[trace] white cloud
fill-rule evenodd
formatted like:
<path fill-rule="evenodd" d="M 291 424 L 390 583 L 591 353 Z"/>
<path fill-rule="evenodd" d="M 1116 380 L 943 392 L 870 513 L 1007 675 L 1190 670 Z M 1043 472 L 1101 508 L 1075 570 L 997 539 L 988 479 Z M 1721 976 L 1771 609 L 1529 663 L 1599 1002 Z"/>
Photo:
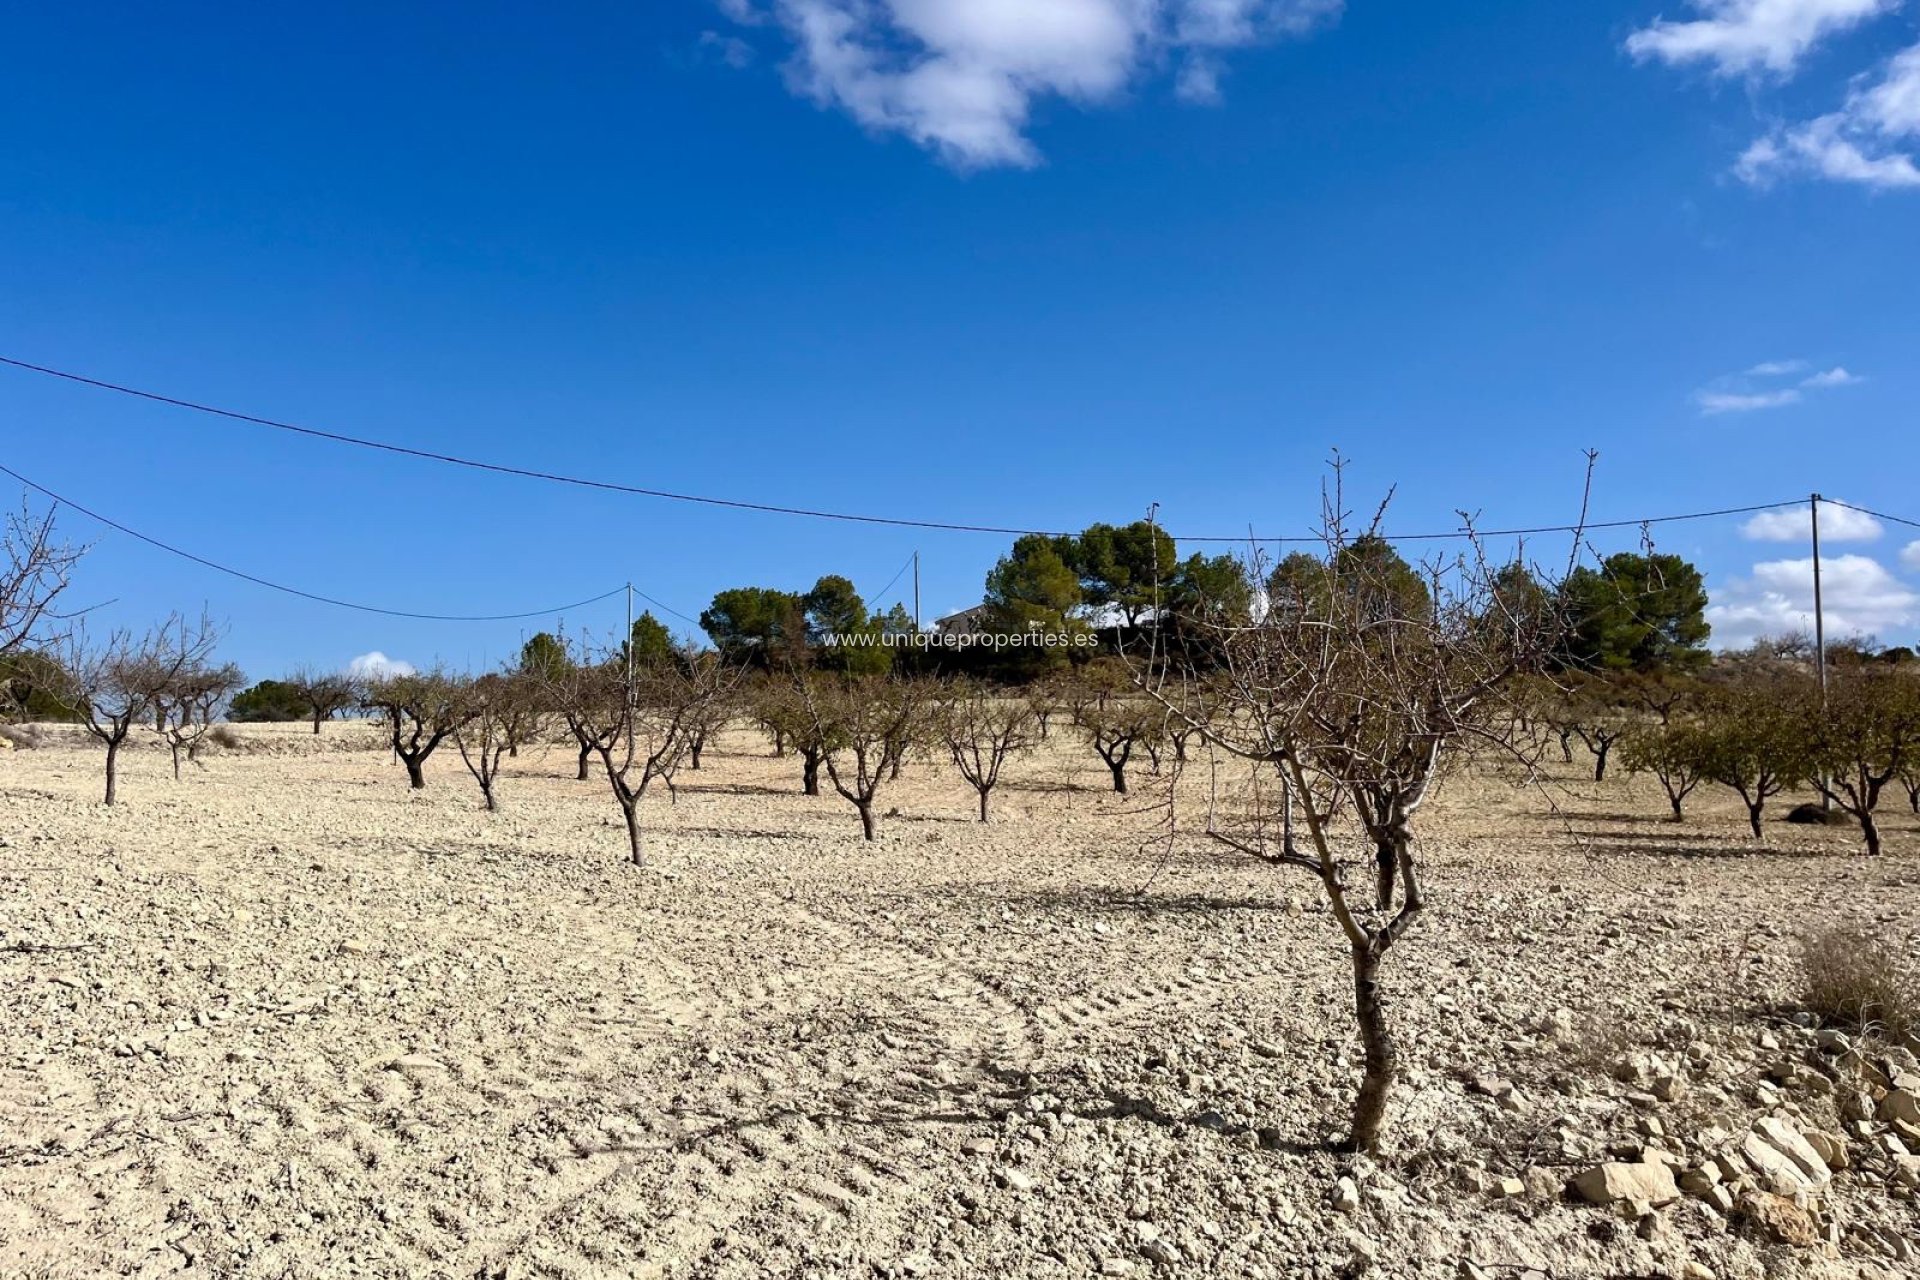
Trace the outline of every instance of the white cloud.
<path fill-rule="evenodd" d="M 1674 22 L 1663 17 L 1627 38 L 1626 50 L 1638 60 L 1654 59 L 1671 64 L 1707 63 L 1720 75 L 1738 75 L 1766 71 L 1786 76 L 1796 68 L 1803 56 L 1823 39 L 1851 29 L 1897 7 L 1899 0 L 1691 0 L 1691 6 L 1703 16 L 1692 20 Z"/>
<path fill-rule="evenodd" d="M 1900 562 L 1904 568 L 1920 572 L 1920 540 L 1916 540 L 1907 544 L 1900 553 Z"/>
<path fill-rule="evenodd" d="M 1751 145 L 1735 164 L 1735 174 L 1753 186 L 1765 186 L 1783 177 L 1816 177 L 1883 190 L 1920 188 L 1920 163 L 1916 163 L 1911 143 L 1920 136 L 1920 43 L 1893 57 L 1875 81 L 1852 88 L 1840 109 L 1799 124 L 1780 127 Z"/>
<path fill-rule="evenodd" d="M 1756 563 L 1749 578 L 1737 580 L 1713 594 L 1714 603 L 1706 611 L 1716 645 L 1738 648 L 1760 635 L 1813 629 L 1812 590 L 1813 560 L 1809 558 Z M 1828 635 L 1877 634 L 1912 625 L 1920 616 L 1920 594 L 1898 579 L 1875 559 L 1858 554 L 1821 558 L 1825 627 Z"/>
<path fill-rule="evenodd" d="M 1809 543 L 1811 536 L 1810 508 L 1804 505 L 1788 509 L 1758 513 L 1741 526 L 1741 535 L 1749 540 Z M 1821 536 L 1823 544 L 1850 541 L 1873 541 L 1883 534 L 1883 526 L 1871 516 L 1853 508 L 1823 501 L 1821 513 Z"/>
<path fill-rule="evenodd" d="M 1803 390 L 1821 391 L 1865 380 L 1839 366 L 1802 378 L 1793 386 L 1781 385 L 1781 380 L 1804 372 L 1812 366 L 1803 358 L 1762 362 L 1751 367 L 1742 374 L 1718 378 L 1696 391 L 1693 398 L 1703 415 L 1712 416 L 1779 408 L 1799 403 L 1804 397 Z"/>
<path fill-rule="evenodd" d="M 1695 400 L 1704 415 L 1746 412 L 1782 407 L 1799 402 L 1803 397 L 1798 390 L 1792 388 L 1765 392 L 1736 392 L 1703 390 L 1695 393 Z"/>
<path fill-rule="evenodd" d="M 380 678 L 415 674 L 416 668 L 404 661 L 390 658 L 381 651 L 375 650 L 355 657 L 347 665 L 348 674 L 358 678 Z"/>
<path fill-rule="evenodd" d="M 1809 388 L 1830 388 L 1856 384 L 1865 380 L 1840 366 L 1812 375 L 1802 381 L 1800 385 Z"/>
<path fill-rule="evenodd" d="M 1144 73 L 1175 63 L 1177 94 L 1188 101 L 1217 102 L 1225 52 L 1308 31 L 1339 14 L 1344 0 L 775 0 L 764 11 L 745 0 L 721 0 L 722 11 L 749 26 L 771 19 L 787 32 L 797 48 L 788 73 L 793 88 L 823 106 L 838 107 L 870 130 L 904 135 L 961 169 L 1036 165 L 1041 156 L 1025 133 L 1035 101 L 1052 97 L 1087 106 L 1115 100 Z"/>

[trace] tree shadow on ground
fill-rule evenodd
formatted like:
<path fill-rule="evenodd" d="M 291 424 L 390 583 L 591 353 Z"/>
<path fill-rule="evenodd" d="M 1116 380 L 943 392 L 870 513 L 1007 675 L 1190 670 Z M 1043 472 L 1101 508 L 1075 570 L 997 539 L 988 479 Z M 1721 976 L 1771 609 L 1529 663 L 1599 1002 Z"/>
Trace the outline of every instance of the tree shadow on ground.
<path fill-rule="evenodd" d="M 736 828 L 713 826 L 672 827 L 668 833 L 677 836 L 701 836 L 724 840 L 733 839 L 799 840 L 808 838 L 803 832 L 750 828 L 744 827 Z"/>
<path fill-rule="evenodd" d="M 1771 856 L 1777 857 L 1806 856 L 1746 843 L 1680 838 L 1662 839 L 1638 832 L 1589 831 L 1576 829 L 1569 832 L 1576 840 L 1600 843 L 1610 846 L 1606 852 L 1623 855 L 1632 854 L 1688 858 L 1740 859 Z"/>
<path fill-rule="evenodd" d="M 1053 795 L 1058 794 L 1112 792 L 1111 785 L 1097 787 L 1077 782 L 1048 780 L 1008 780 L 998 783 L 997 790 L 1020 793 Z"/>
<path fill-rule="evenodd" d="M 805 794 L 796 788 L 784 788 L 752 783 L 722 783 L 678 782 L 676 788 L 681 793 L 776 797 L 783 798 L 801 796 Z"/>
<path fill-rule="evenodd" d="M 1195 893 L 1171 894 L 1130 888 L 1083 886 L 1060 888 L 1016 888 L 997 891 L 970 883 L 932 885 L 923 890 L 947 904 L 1023 908 L 1043 911 L 1052 909 L 1098 913 L 1154 916 L 1159 914 L 1212 913 L 1227 910 L 1285 912 L 1285 896 L 1237 896 Z"/>

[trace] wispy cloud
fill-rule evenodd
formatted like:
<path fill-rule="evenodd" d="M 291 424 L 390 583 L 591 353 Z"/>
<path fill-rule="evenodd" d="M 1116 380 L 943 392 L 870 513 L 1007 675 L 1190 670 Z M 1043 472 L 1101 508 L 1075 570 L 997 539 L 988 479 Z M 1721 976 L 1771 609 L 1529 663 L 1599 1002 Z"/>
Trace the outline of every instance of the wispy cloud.
<path fill-rule="evenodd" d="M 1761 362 L 1747 369 L 1744 373 L 1719 377 L 1693 393 L 1693 400 L 1704 416 L 1715 416 L 1781 408 L 1800 403 L 1808 391 L 1821 391 L 1853 384 L 1864 380 L 1840 366 L 1809 374 L 1812 365 L 1803 358 Z M 1790 384 L 1785 381 L 1807 373 Z"/>
<path fill-rule="evenodd" d="M 1656 60 L 1676 65 L 1704 63 L 1721 76 L 1766 72 L 1789 75 L 1805 55 L 1825 38 L 1848 30 L 1896 8 L 1900 0 L 1691 0 L 1691 6 L 1701 17 L 1676 22 L 1663 17 L 1628 37 L 1625 48 L 1638 60 Z"/>
<path fill-rule="evenodd" d="M 700 50 L 705 54 L 736 70 L 743 69 L 752 64 L 755 59 L 755 51 L 752 46 L 740 38 L 711 30 L 701 32 L 698 43 Z"/>
<path fill-rule="evenodd" d="M 1804 397 L 1798 389 L 1789 388 L 1762 392 L 1733 392 L 1702 390 L 1695 393 L 1695 401 L 1703 414 L 1710 416 L 1733 413 L 1743 413 L 1782 407 L 1797 403 Z"/>
<path fill-rule="evenodd" d="M 1807 388 L 1821 389 L 1852 385 L 1865 380 L 1842 367 L 1836 366 L 1825 371 L 1814 374 L 1804 379 L 1800 385 Z"/>
<path fill-rule="evenodd" d="M 720 11 L 744 26 L 776 25 L 794 46 L 787 77 L 794 90 L 824 107 L 841 109 L 871 131 L 904 135 L 959 169 L 1034 166 L 1041 158 L 1026 132 L 1036 102 L 1051 98 L 1086 106 L 1113 102 L 1145 75 L 1172 66 L 1177 95 L 1190 102 L 1218 102 L 1227 52 L 1307 32 L 1339 16 L 1342 0 L 936 0 L 719 0 Z"/>
<path fill-rule="evenodd" d="M 1811 536 L 1811 512 L 1809 504 L 1793 508 L 1756 514 L 1741 526 L 1741 535 L 1749 540 L 1807 543 Z M 1823 543 L 1876 540 L 1884 533 L 1882 525 L 1870 515 L 1849 507 L 1822 502 L 1821 533 Z"/>
<path fill-rule="evenodd" d="M 1903 567 L 1911 570 L 1920 571 L 1920 540 L 1916 540 L 1907 544 L 1900 553 L 1900 562 Z"/>

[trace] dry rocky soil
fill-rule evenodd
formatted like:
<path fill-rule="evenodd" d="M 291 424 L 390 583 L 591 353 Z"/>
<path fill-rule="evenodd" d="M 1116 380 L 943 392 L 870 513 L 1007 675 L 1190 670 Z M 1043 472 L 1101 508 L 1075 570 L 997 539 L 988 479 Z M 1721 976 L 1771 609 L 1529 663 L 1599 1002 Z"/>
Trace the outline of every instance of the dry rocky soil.
<path fill-rule="evenodd" d="M 369 725 L 331 724 L 317 740 L 297 727 L 252 726 L 177 783 L 151 746 L 124 759 L 119 806 L 98 804 L 101 756 L 68 731 L 0 757 L 0 1277 L 1230 1276 L 1603 1277 L 1920 1277 L 1920 1067 L 1906 1050 L 1820 1028 L 1799 1008 L 1799 938 L 1809 926 L 1851 920 L 1908 954 L 1920 938 L 1920 821 L 1892 814 L 1885 858 L 1867 861 L 1850 831 L 1775 825 L 1758 845 L 1726 798 L 1701 796 L 1680 826 L 1650 783 L 1559 777 L 1545 792 L 1489 771 L 1455 779 L 1423 820 L 1431 909 L 1387 962 L 1388 997 L 1407 1060 L 1387 1151 L 1368 1159 L 1333 1152 L 1356 1081 L 1345 948 L 1310 879 L 1211 847 L 1198 831 L 1206 771 L 1190 768 L 1173 843 L 1155 842 L 1154 787 L 1116 798 L 1096 757 L 1067 733 L 1011 767 L 985 826 L 953 772 L 918 762 L 881 794 L 880 840 L 864 844 L 851 806 L 798 793 L 798 764 L 743 730 L 644 804 L 652 866 L 634 869 L 605 783 L 573 781 L 570 751 L 525 752 L 501 783 L 502 812 L 487 814 L 451 746 L 428 762 L 429 789 L 412 794 Z"/>

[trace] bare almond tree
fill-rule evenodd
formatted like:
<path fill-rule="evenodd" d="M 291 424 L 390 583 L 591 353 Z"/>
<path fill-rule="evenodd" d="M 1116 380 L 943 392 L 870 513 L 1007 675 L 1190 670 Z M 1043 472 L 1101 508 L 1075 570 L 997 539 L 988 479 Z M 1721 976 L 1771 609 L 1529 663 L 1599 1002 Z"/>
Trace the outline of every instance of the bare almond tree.
<path fill-rule="evenodd" d="M 364 696 L 358 682 L 348 673 L 304 666 L 295 669 L 286 676 L 284 682 L 308 709 L 313 734 L 319 736 L 323 722 L 360 703 Z"/>
<path fill-rule="evenodd" d="M 24 496 L 19 509 L 8 513 L 0 537 L 0 548 L 4 549 L 4 565 L 0 565 L 0 655 L 11 654 L 32 642 L 42 647 L 57 646 L 62 636 L 45 634 L 48 624 L 60 618 L 53 609 L 57 599 L 68 587 L 72 568 L 87 549 L 58 541 L 54 512 L 37 515 Z"/>
<path fill-rule="evenodd" d="M 1128 794 L 1127 768 L 1136 750 L 1152 746 L 1156 752 L 1160 735 L 1165 732 L 1169 718 L 1165 710 L 1152 701 L 1130 694 L 1096 694 L 1087 698 L 1075 718 L 1096 752 L 1109 769 L 1114 792 Z"/>
<path fill-rule="evenodd" d="M 486 811 L 497 811 L 496 785 L 504 761 L 530 732 L 531 723 L 538 713 L 537 692 L 531 680 L 520 672 L 488 673 L 466 684 L 461 691 L 463 714 L 456 721 L 452 733 L 459 754 L 480 787 Z"/>
<path fill-rule="evenodd" d="M 776 756 L 784 756 L 790 751 L 800 757 L 802 792 L 809 796 L 821 795 L 821 768 L 827 753 L 826 739 L 823 735 L 828 722 L 815 714 L 808 696 L 811 690 L 823 684 L 827 677 L 817 672 L 802 669 L 756 683 L 751 695 L 752 717 L 774 737 Z"/>
<path fill-rule="evenodd" d="M 180 780 L 182 756 L 199 766 L 199 747 L 227 703 L 244 685 L 244 674 L 232 663 L 216 665 L 203 661 L 178 672 L 157 697 L 156 714 L 160 731 L 169 748 L 174 780 Z"/>
<path fill-rule="evenodd" d="M 729 694 L 739 671 L 727 664 L 680 652 L 672 660 L 644 664 L 623 660 L 619 650 L 591 654 L 583 649 L 548 675 L 547 698 L 562 711 L 577 737 L 590 743 L 625 821 L 632 865 L 647 866 L 638 807 L 651 784 L 658 778 L 668 785 L 709 705 Z"/>
<path fill-rule="evenodd" d="M 1494 738 L 1515 720 L 1501 702 L 1505 686 L 1545 648 L 1534 621 L 1506 612 L 1478 550 L 1416 577 L 1371 528 L 1363 539 L 1349 536 L 1336 485 L 1324 512 L 1325 555 L 1296 595 L 1248 624 L 1216 625 L 1207 649 L 1221 665 L 1217 674 L 1190 669 L 1187 680 L 1218 679 L 1218 701 L 1196 701 L 1171 690 L 1150 663 L 1138 669 L 1140 681 L 1172 716 L 1193 722 L 1213 752 L 1241 762 L 1247 773 L 1231 804 L 1210 805 L 1207 834 L 1231 848 L 1314 877 L 1348 946 L 1363 1067 L 1346 1147 L 1373 1151 L 1380 1143 L 1400 1062 L 1381 991 L 1381 963 L 1427 907 L 1413 823 L 1465 738 Z M 1350 878 L 1355 867 L 1371 867 L 1375 892 L 1370 906 Z M 1296 804 L 1305 838 L 1297 843 L 1283 831 L 1287 803 Z"/>
<path fill-rule="evenodd" d="M 424 763 L 469 715 L 460 680 L 440 669 L 430 671 L 382 676 L 369 681 L 364 692 L 365 705 L 379 712 L 386 720 L 392 751 L 405 766 L 411 789 L 425 789 Z"/>
<path fill-rule="evenodd" d="M 1012 755 L 1032 747 L 1038 715 L 1029 701 L 975 683 L 961 682 L 944 689 L 934 712 L 935 733 L 963 777 L 977 792 L 979 822 L 988 822 L 989 795 L 999 781 L 1004 763 Z"/>
<path fill-rule="evenodd" d="M 90 734 L 106 746 L 104 803 L 116 803 L 118 757 L 134 726 L 149 722 L 186 681 L 204 671 L 219 637 L 211 621 L 203 616 L 195 625 L 176 615 L 136 638 L 130 630 L 116 629 L 98 644 L 90 642 L 83 627 L 75 629 L 66 640 L 61 663 L 62 700 L 80 718 Z"/>
<path fill-rule="evenodd" d="M 824 744 L 824 764 L 835 790 L 858 810 L 865 840 L 876 839 L 875 800 L 881 785 L 893 776 L 895 765 L 916 745 L 927 730 L 927 693 L 922 683 L 906 677 L 842 676 L 814 678 L 798 675 L 795 683 L 812 736 Z"/>

